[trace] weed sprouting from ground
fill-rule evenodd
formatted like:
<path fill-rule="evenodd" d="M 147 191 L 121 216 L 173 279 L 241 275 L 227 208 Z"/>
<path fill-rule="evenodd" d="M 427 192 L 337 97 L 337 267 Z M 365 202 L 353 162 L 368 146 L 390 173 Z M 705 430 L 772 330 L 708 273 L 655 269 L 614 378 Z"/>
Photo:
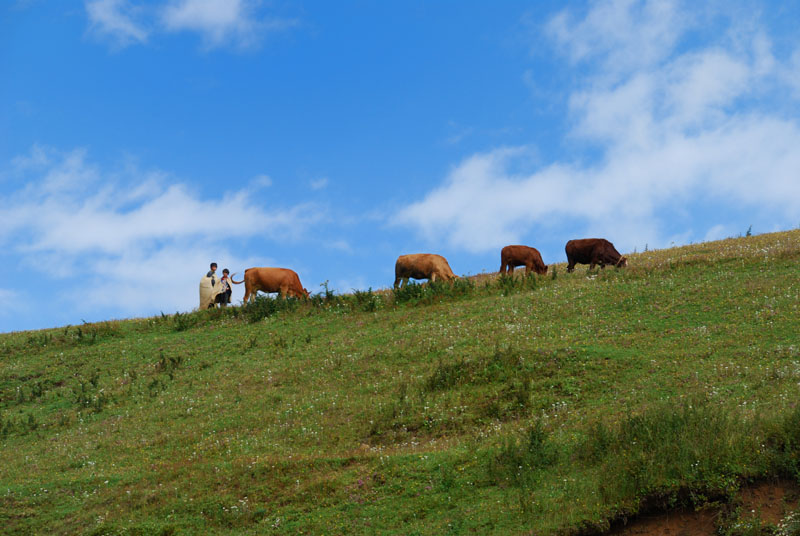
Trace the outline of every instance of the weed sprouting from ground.
<path fill-rule="evenodd" d="M 196 324 L 196 320 L 197 316 L 190 313 L 184 313 L 176 312 L 173 318 L 173 324 L 174 330 L 179 332 L 184 331 L 192 327 Z"/>
<path fill-rule="evenodd" d="M 244 349 L 247 350 L 251 350 L 257 347 L 258 343 L 258 336 L 254 334 L 255 335 L 251 335 Z"/>
<path fill-rule="evenodd" d="M 111 400 L 110 395 L 103 389 L 98 387 L 100 375 L 96 370 L 88 379 L 84 378 L 80 378 L 77 383 L 72 388 L 74 398 L 74 402 L 78 411 L 82 411 L 87 410 L 93 413 L 100 413 Z"/>
<path fill-rule="evenodd" d="M 473 361 L 462 359 L 453 363 L 446 363 L 439 361 L 432 372 L 423 383 L 423 389 L 427 391 L 434 391 L 448 389 L 461 385 L 470 384 L 484 384 L 494 382 L 503 382 L 513 379 L 528 379 L 520 353 L 511 348 L 497 348 L 493 353 Z"/>
<path fill-rule="evenodd" d="M 541 471 L 555 463 L 559 454 L 557 445 L 550 441 L 540 420 L 536 420 L 524 433 L 518 436 L 510 436 L 505 438 L 502 443 L 487 460 L 487 470 L 489 479 L 497 484 L 508 483 L 523 488 L 530 488 L 538 484 Z"/>
<path fill-rule="evenodd" d="M 474 360 L 461 359 L 449 363 L 439 359 L 429 374 L 417 382 L 402 382 L 396 400 L 374 412 L 368 434 L 371 438 L 393 438 L 423 429 L 434 435 L 479 422 L 492 421 L 503 421 L 529 415 L 533 407 L 532 370 L 527 369 L 519 352 L 511 348 L 498 348 L 493 352 Z M 444 398 L 448 399 L 448 392 L 465 389 L 470 393 L 469 401 L 471 412 L 464 412 L 460 405 L 449 402 L 441 404 L 440 415 L 432 415 L 431 408 Z"/>
<path fill-rule="evenodd" d="M 503 296 L 507 296 L 512 293 L 524 290 L 535 290 L 538 285 L 538 278 L 536 273 L 532 272 L 521 277 L 514 277 L 513 275 L 501 274 L 497 279 L 497 287 Z"/>
<path fill-rule="evenodd" d="M 383 297 L 377 294 L 373 293 L 371 286 L 367 291 L 363 291 L 353 290 L 352 298 L 355 303 L 355 309 L 368 312 L 374 312 L 380 309 L 384 306 L 384 302 Z"/>
<path fill-rule="evenodd" d="M 471 294 L 475 291 L 476 287 L 475 283 L 470 279 L 464 278 L 459 278 L 449 282 L 445 281 L 435 281 L 422 284 L 411 282 L 403 286 L 393 290 L 394 303 L 399 304 L 406 303 L 415 304 L 419 303 L 424 304 L 429 304 L 444 298 L 454 298 L 467 296 Z"/>
<path fill-rule="evenodd" d="M 471 381 L 473 374 L 473 368 L 472 363 L 462 360 L 452 363 L 445 363 L 440 360 L 431 374 L 425 380 L 423 384 L 424 390 L 429 391 L 446 390 Z"/>
<path fill-rule="evenodd" d="M 412 282 L 393 290 L 394 301 L 396 304 L 412 302 L 417 302 L 431 294 L 433 292 L 429 290 L 428 291 L 426 286 Z"/>
<path fill-rule="evenodd" d="M 800 509 L 796 509 L 781 520 L 775 529 L 774 536 L 800 536 Z"/>
<path fill-rule="evenodd" d="M 766 430 L 765 444 L 773 454 L 772 463 L 779 474 L 794 478 L 800 481 L 800 405 L 796 405 L 793 411 L 787 413 L 781 419 Z"/>
<path fill-rule="evenodd" d="M 0 438 L 5 438 L 14 435 L 23 436 L 36 431 L 39 427 L 39 423 L 33 413 L 19 415 L 17 418 L 10 417 L 6 420 L 0 414 Z"/>
<path fill-rule="evenodd" d="M 279 296 L 273 297 L 266 295 L 258 295 L 255 299 L 244 306 L 244 316 L 251 324 L 273 316 L 280 312 L 291 311 L 297 309 L 300 303 L 300 299 L 292 297 L 288 298 L 283 298 Z"/>
<path fill-rule="evenodd" d="M 167 357 L 164 353 L 163 349 L 159 349 L 159 358 L 156 364 L 155 368 L 157 371 L 166 373 L 170 379 L 174 379 L 174 371 L 181 366 L 183 359 L 181 355 Z"/>
<path fill-rule="evenodd" d="M 386 405 L 380 408 L 374 415 L 369 424 L 368 435 L 372 437 L 381 437 L 391 432 L 395 433 L 400 432 L 406 433 L 415 431 L 422 427 L 422 419 L 419 414 L 419 408 L 423 407 L 424 401 L 424 394 L 416 401 L 409 398 L 409 385 L 405 382 L 401 382 L 397 389 L 396 396 Z"/>

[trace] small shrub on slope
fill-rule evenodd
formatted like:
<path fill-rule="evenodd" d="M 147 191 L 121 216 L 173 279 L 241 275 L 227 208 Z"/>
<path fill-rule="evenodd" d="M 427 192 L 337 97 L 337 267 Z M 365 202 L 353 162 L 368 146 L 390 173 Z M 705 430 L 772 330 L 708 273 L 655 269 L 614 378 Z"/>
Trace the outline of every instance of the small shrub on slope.
<path fill-rule="evenodd" d="M 297 298 L 291 298 L 273 297 L 265 295 L 258 295 L 254 301 L 248 303 L 244 308 L 244 317 L 251 323 L 257 322 L 283 311 L 291 311 L 297 308 L 299 301 Z"/>

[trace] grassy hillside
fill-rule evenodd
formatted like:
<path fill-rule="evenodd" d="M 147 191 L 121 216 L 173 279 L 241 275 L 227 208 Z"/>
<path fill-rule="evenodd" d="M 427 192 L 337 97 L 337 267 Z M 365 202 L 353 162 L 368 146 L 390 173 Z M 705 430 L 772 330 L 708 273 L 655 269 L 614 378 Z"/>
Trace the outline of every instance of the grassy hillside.
<path fill-rule="evenodd" d="M 612 520 L 648 508 L 726 500 L 747 480 L 778 475 L 800 478 L 800 269 L 800 230 L 629 255 L 628 269 L 566 272 L 562 263 L 548 276 L 498 280 L 489 275 L 447 286 L 413 286 L 395 297 L 391 292 L 319 297 L 309 304 L 262 299 L 252 307 L 0 335 L 0 532 L 12 534 L 470 534 L 540 534 L 600 531 Z"/>

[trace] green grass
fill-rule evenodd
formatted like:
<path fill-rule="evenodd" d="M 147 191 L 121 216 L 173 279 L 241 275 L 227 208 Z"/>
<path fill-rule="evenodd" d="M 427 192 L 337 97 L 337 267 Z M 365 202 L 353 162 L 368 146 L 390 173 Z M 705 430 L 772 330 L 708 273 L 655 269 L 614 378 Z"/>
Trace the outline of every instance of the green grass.
<path fill-rule="evenodd" d="M 500 278 L 487 274 L 449 285 L 411 285 L 396 294 L 382 289 L 338 297 L 329 292 L 306 302 L 260 297 L 253 306 L 0 335 L 0 532 L 11 534 L 532 534 L 589 533 L 641 510 L 728 500 L 745 481 L 771 476 L 800 477 L 800 269 L 800 230 L 629 255 L 628 269 L 565 272 L 564 264 L 555 266 L 555 276 Z"/>

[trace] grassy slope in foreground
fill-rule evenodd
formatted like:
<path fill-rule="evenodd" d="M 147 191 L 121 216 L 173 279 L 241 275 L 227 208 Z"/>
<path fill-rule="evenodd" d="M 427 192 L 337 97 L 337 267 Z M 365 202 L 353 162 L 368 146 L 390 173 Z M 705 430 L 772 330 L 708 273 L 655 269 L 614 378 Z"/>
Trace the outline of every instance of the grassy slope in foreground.
<path fill-rule="evenodd" d="M 731 494 L 743 479 L 779 474 L 798 478 L 800 442 L 800 342 L 798 338 L 800 230 L 631 255 L 629 269 L 566 273 L 557 265 L 556 274 L 513 287 L 486 279 L 459 296 L 393 305 L 387 295 L 355 304 L 354 299 L 302 305 L 251 324 L 238 309 L 0 335 L 0 531 L 11 533 L 179 534 L 418 533 L 552 533 L 600 529 L 616 516 L 633 514 L 644 505 L 694 503 Z"/>

